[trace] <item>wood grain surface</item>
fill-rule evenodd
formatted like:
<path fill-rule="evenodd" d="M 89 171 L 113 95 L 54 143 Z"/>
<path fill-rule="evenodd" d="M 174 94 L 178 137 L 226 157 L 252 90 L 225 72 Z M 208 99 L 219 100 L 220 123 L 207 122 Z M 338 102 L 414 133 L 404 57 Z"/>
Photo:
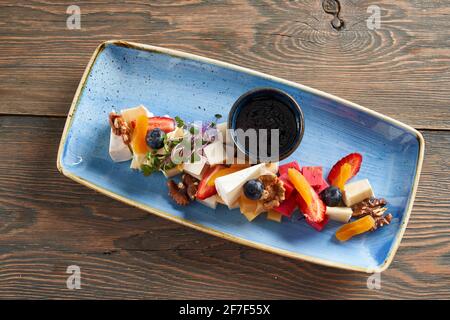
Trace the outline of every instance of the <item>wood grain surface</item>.
<path fill-rule="evenodd" d="M 320 1 L 113 1 L 77 1 L 82 13 L 80 30 L 68 30 L 66 9 L 73 1 L 0 1 L 0 298 L 223 298 L 227 299 L 364 298 L 450 298 L 450 7 L 450 1 L 373 1 L 341 0 L 341 17 L 345 23 L 344 29 L 337 31 L 330 24 L 332 16 L 324 12 Z M 56 152 L 67 112 L 84 68 L 97 44 L 110 39 L 121 39 L 174 48 L 226 61 L 288 79 L 332 93 L 393 117 L 422 130 L 426 141 L 426 155 L 418 192 L 410 222 L 399 250 L 390 268 L 381 275 L 382 290 L 370 290 L 366 288 L 367 275 L 317 266 L 244 247 L 181 226 L 117 202 L 75 183 L 59 174 L 56 169 Z M 82 290 L 66 289 L 66 267 L 72 264 L 80 265 L 82 272 Z M 366 25 L 367 9 L 372 3 L 381 7 L 381 29 L 369 30 Z"/>
<path fill-rule="evenodd" d="M 382 274 L 382 290 L 369 290 L 366 286 L 367 275 L 354 272 L 342 271 L 292 260 L 245 247 L 189 229 L 112 200 L 73 182 L 58 173 L 55 166 L 57 146 L 65 119 L 33 117 L 0 116 L 0 189 L 0 297 L 37 297 L 156 298 L 369 298 L 449 298 L 450 238 L 450 182 L 447 174 L 442 174 L 450 165 L 450 132 L 424 132 L 427 143 L 427 155 L 413 212 L 407 231 L 392 266 Z M 65 290 L 65 268 L 73 263 L 82 268 L 82 290 Z"/>

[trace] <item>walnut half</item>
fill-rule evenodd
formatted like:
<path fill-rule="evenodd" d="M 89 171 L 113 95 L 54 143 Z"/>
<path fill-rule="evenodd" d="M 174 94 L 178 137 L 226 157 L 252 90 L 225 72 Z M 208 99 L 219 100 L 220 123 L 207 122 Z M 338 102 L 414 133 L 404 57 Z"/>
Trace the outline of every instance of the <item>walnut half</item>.
<path fill-rule="evenodd" d="M 126 122 L 121 115 L 114 112 L 109 113 L 109 123 L 111 127 L 114 134 L 122 137 L 123 142 L 128 145 L 131 141 L 131 130 Z"/>
<path fill-rule="evenodd" d="M 282 181 L 275 175 L 263 175 L 258 178 L 264 184 L 264 190 L 262 194 L 261 199 L 259 199 L 263 201 L 263 206 L 265 210 L 269 210 L 279 206 L 281 202 L 285 200 L 285 189 Z"/>
<path fill-rule="evenodd" d="M 172 180 L 168 180 L 167 185 L 169 190 L 169 194 L 172 199 L 179 205 L 185 206 L 185 205 L 189 204 L 190 200 L 188 194 L 187 196 L 187 192 L 186 188 L 182 182 L 181 182 L 177 184 L 174 180 L 170 179 Z"/>

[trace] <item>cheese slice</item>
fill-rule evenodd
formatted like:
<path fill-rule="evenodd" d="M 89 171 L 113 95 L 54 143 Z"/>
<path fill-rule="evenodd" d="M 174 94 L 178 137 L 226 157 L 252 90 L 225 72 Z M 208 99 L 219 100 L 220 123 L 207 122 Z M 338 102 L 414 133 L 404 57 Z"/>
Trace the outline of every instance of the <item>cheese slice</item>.
<path fill-rule="evenodd" d="M 183 172 L 182 166 L 180 165 L 178 165 L 173 168 L 166 171 L 162 171 L 162 172 L 166 178 L 170 178 L 175 176 Z"/>
<path fill-rule="evenodd" d="M 218 130 L 219 134 L 219 140 L 227 144 L 233 145 L 234 143 L 227 127 L 227 122 L 223 122 L 216 125 L 216 129 Z"/>
<path fill-rule="evenodd" d="M 176 128 L 176 129 L 168 133 L 167 134 L 167 138 L 170 140 L 175 140 L 181 138 L 183 138 L 184 134 L 184 129 L 179 127 Z"/>
<path fill-rule="evenodd" d="M 138 154 L 134 153 L 133 156 L 130 166 L 131 169 L 140 169 L 142 165 L 146 159 L 146 154 Z"/>
<path fill-rule="evenodd" d="M 273 210 L 269 210 L 267 214 L 267 219 L 273 221 L 277 222 L 281 222 L 282 216 L 282 214 Z"/>
<path fill-rule="evenodd" d="M 327 207 L 326 209 L 326 213 L 329 217 L 332 220 L 344 223 L 347 223 L 350 219 L 352 217 L 353 211 L 351 208 L 345 207 Z"/>
<path fill-rule="evenodd" d="M 274 174 L 276 174 L 278 171 L 279 163 L 277 162 L 273 162 L 275 163 L 266 163 L 265 166 L 262 167 L 261 171 L 261 175 Z"/>
<path fill-rule="evenodd" d="M 121 109 L 121 114 L 123 118 L 127 123 L 129 125 L 131 125 L 131 121 L 137 119 L 138 116 L 144 115 L 148 117 L 152 117 L 153 115 L 145 106 L 141 105 L 139 105 L 139 106 L 122 110 Z"/>
<path fill-rule="evenodd" d="M 222 142 L 220 141 L 216 141 L 206 146 L 203 150 L 208 163 L 211 165 L 213 165 L 225 163 L 230 163 L 234 160 L 234 156 L 227 152 Z"/>
<path fill-rule="evenodd" d="M 261 174 L 261 170 L 266 164 L 262 163 L 233 173 L 231 174 L 220 177 L 215 180 L 215 184 L 218 195 L 220 196 L 226 205 L 230 206 L 235 203 L 238 199 L 241 193 L 243 185 L 249 180 L 258 178 Z"/>
<path fill-rule="evenodd" d="M 206 161 L 206 160 L 203 156 L 200 160 L 193 163 L 183 163 L 183 171 L 198 179 L 199 180 L 201 180 L 203 172 L 204 172 L 207 166 Z"/>
<path fill-rule="evenodd" d="M 256 201 L 254 207 L 247 208 L 243 208 L 241 203 L 241 212 L 247 219 L 247 220 L 251 222 L 252 221 L 262 213 L 265 211 L 263 206 L 263 202 L 261 201 Z"/>
<path fill-rule="evenodd" d="M 204 205 L 213 209 L 216 209 L 218 201 L 217 200 L 217 195 L 213 195 L 213 196 L 207 198 L 203 200 L 196 199 L 198 202 Z"/>
<path fill-rule="evenodd" d="M 229 210 L 231 210 L 239 208 L 240 204 L 239 203 L 239 199 L 232 204 L 228 206 L 223 200 L 219 195 L 215 195 L 217 196 L 217 203 L 224 205 L 226 205 L 227 206 Z"/>
<path fill-rule="evenodd" d="M 373 191 L 368 179 L 358 181 L 354 182 L 344 185 L 343 200 L 346 206 L 349 207 L 366 199 L 374 196 Z"/>
<path fill-rule="evenodd" d="M 118 135 L 115 135 L 111 130 L 110 134 L 110 138 L 109 151 L 110 156 L 114 162 L 121 162 L 130 160 L 132 157 L 132 153 L 129 147 L 123 141 L 122 137 Z"/>

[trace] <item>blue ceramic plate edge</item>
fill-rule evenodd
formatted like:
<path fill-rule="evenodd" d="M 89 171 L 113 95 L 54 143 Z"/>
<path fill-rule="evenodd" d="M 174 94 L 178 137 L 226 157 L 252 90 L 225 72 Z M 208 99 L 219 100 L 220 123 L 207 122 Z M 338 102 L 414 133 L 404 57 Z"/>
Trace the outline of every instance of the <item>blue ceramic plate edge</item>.
<path fill-rule="evenodd" d="M 355 271 L 370 273 L 384 271 L 389 267 L 397 251 L 409 220 L 416 194 L 424 156 L 425 141 L 421 133 L 415 129 L 399 121 L 354 103 L 322 91 L 287 80 L 262 73 L 254 70 L 217 60 L 166 48 L 120 40 L 110 40 L 102 43 L 96 48 L 84 72 L 74 96 L 67 118 L 58 149 L 57 160 L 57 169 L 65 176 L 87 187 L 117 200 L 167 219 L 195 229 L 233 242 L 280 255 L 326 266 Z M 189 59 L 212 64 L 229 69 L 260 77 L 294 87 L 337 102 L 352 108 L 359 110 L 404 129 L 415 135 L 419 143 L 419 150 L 414 181 L 411 194 L 398 232 L 385 260 L 380 265 L 373 269 L 333 262 L 276 248 L 251 241 L 212 229 L 172 215 L 168 213 L 121 196 L 102 187 L 96 185 L 64 169 L 62 162 L 62 157 L 67 135 L 72 124 L 72 120 L 88 76 L 99 54 L 109 45 L 114 45 L 175 56 L 181 58 Z"/>

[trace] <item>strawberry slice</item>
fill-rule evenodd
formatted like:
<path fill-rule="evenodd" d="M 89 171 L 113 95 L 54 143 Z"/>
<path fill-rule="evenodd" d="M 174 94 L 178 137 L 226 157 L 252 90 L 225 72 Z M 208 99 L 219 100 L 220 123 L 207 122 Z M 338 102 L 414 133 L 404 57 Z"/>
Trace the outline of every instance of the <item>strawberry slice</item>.
<path fill-rule="evenodd" d="M 285 187 L 285 199 L 289 198 L 293 191 L 294 191 L 294 187 L 290 181 L 287 173 L 282 174 L 279 178 L 283 183 L 284 189 Z"/>
<path fill-rule="evenodd" d="M 362 155 L 358 153 L 351 153 L 340 160 L 333 166 L 328 176 L 328 182 L 332 185 L 337 186 L 342 185 L 357 174 L 360 169 L 362 161 Z M 344 177 L 342 176 L 346 170 L 341 170 L 344 165 L 350 166 L 350 170 L 348 174 Z"/>
<path fill-rule="evenodd" d="M 279 166 L 279 175 L 281 176 L 285 174 L 287 175 L 288 170 L 289 168 L 293 168 L 299 171 L 301 171 L 300 166 L 297 161 L 293 161 Z"/>
<path fill-rule="evenodd" d="M 286 198 L 279 206 L 273 209 L 274 210 L 277 212 L 278 212 L 285 216 L 290 217 L 291 217 L 292 214 L 297 206 L 297 201 L 296 196 L 295 194 L 291 194 L 291 196 Z"/>
<path fill-rule="evenodd" d="M 148 120 L 148 130 L 152 130 L 156 128 L 159 128 L 166 133 L 168 133 L 176 129 L 176 124 L 174 119 L 169 117 L 149 117 Z M 135 124 L 136 124 L 135 120 L 132 120 L 131 123 L 132 128 L 135 128 Z"/>
<path fill-rule="evenodd" d="M 298 193 L 295 193 L 296 201 L 299 208 L 305 217 L 307 222 L 317 230 L 321 231 L 327 222 L 328 218 L 325 213 L 326 213 L 326 207 L 316 192 L 303 175 L 299 171 L 290 168 L 288 171 L 289 180 L 293 185 Z"/>
<path fill-rule="evenodd" d="M 209 185 L 208 182 L 217 172 L 225 168 L 225 166 L 223 165 L 215 165 L 217 166 L 212 166 L 207 169 L 203 176 L 201 181 L 200 181 L 196 195 L 196 199 L 203 200 L 210 197 L 217 193 L 215 186 L 216 185 Z"/>
<path fill-rule="evenodd" d="M 312 203 L 308 206 L 305 201 L 299 193 L 295 194 L 297 204 L 300 210 L 303 214 L 308 224 L 309 224 L 318 231 L 322 230 L 328 221 L 328 217 L 326 214 L 326 206 L 311 186 L 310 188 L 312 199 Z"/>

